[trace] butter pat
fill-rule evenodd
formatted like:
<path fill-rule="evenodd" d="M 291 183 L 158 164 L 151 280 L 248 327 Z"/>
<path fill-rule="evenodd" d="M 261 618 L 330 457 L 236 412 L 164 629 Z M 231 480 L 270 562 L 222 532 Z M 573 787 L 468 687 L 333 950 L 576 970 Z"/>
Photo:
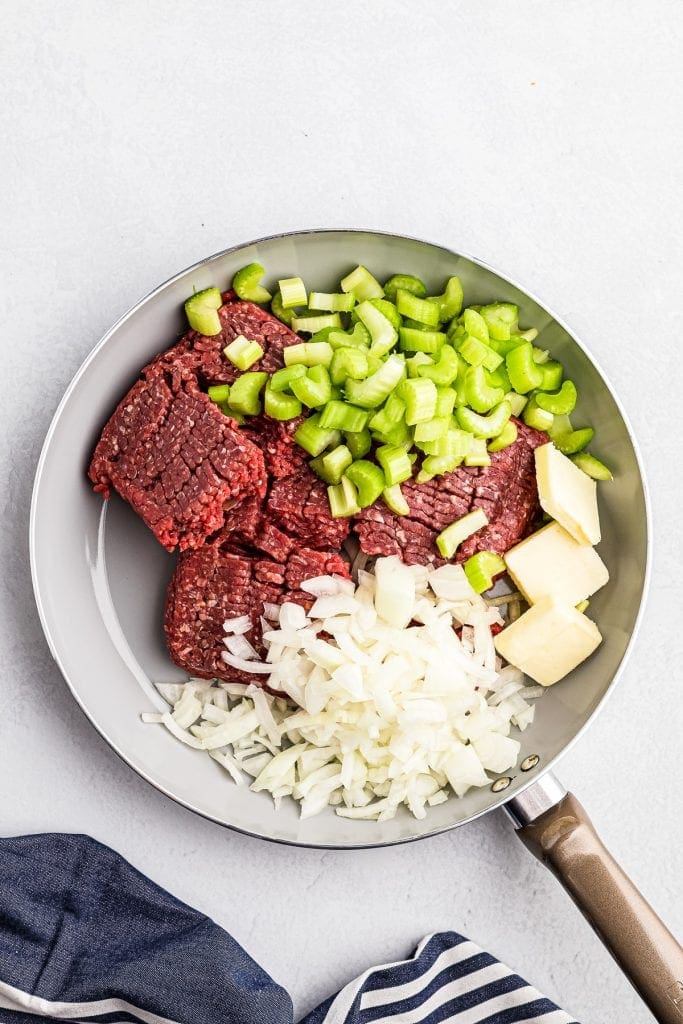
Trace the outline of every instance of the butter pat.
<path fill-rule="evenodd" d="M 574 606 L 588 598 L 609 581 L 609 573 L 598 553 L 591 547 L 579 543 L 557 522 L 553 522 L 511 548 L 504 556 L 509 574 L 528 602 L 532 604 L 550 596 L 563 605 Z"/>
<path fill-rule="evenodd" d="M 578 544 L 591 545 L 597 544 L 601 539 L 597 502 L 597 483 L 575 465 L 552 444 L 552 442 L 535 449 L 536 473 L 540 504 L 545 511 L 568 531 Z"/>
<path fill-rule="evenodd" d="M 543 686 L 550 686 L 563 678 L 587 658 L 600 644 L 602 637 L 595 623 L 572 607 L 546 598 L 534 605 L 518 619 L 502 631 L 495 639 L 495 646 L 501 656 Z"/>

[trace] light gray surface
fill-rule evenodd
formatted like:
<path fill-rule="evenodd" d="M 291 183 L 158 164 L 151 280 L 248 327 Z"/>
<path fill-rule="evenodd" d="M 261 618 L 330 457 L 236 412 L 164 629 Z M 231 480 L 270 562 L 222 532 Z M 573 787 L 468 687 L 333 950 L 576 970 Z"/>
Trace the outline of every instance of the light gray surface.
<path fill-rule="evenodd" d="M 683 384 L 678 346 L 681 218 L 677 181 L 683 148 L 679 129 L 681 8 L 675 3 L 617 4 L 462 3 L 446 15 L 438 4 L 234 3 L 226 14 L 218 4 L 33 4 L 4 7 L 2 253 L 5 388 L 0 409 L 5 510 L 1 636 L 5 673 L 0 730 L 4 770 L 0 792 L 3 831 L 84 830 L 117 847 L 141 869 L 224 924 L 293 994 L 300 1012 L 372 962 L 403 955 L 422 934 L 439 928 L 459 928 L 515 966 L 587 1024 L 651 1019 L 555 882 L 510 836 L 507 822 L 493 816 L 447 836 L 407 848 L 343 855 L 276 848 L 224 832 L 168 802 L 135 777 L 105 746 L 75 707 L 42 641 L 29 587 L 26 534 L 31 478 L 42 438 L 61 392 L 82 359 L 110 323 L 149 288 L 195 259 L 237 241 L 299 226 L 370 226 L 429 237 L 487 258 L 555 306 L 594 350 L 618 389 L 642 442 L 656 517 L 653 591 L 636 653 L 607 711 L 563 763 L 561 775 L 586 804 L 603 836 L 675 932 L 681 934 L 681 813 L 677 778 L 681 752 L 680 491 L 671 471 L 681 451 L 668 417 Z M 641 350 L 658 360 L 656 372 L 639 361 Z"/>

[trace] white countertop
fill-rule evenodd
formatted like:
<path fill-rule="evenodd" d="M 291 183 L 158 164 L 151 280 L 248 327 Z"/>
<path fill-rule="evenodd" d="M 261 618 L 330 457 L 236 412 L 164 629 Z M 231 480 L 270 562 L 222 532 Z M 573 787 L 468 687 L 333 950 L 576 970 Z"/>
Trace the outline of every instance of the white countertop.
<path fill-rule="evenodd" d="M 681 306 L 681 8 L 665 0 L 546 5 L 532 0 L 441 3 L 282 2 L 182 3 L 175 0 L 52 3 L 30 0 L 3 8 L 2 196 L 3 382 L 0 407 L 3 508 L 0 650 L 4 671 L 0 719 L 2 830 L 5 834 L 49 830 L 84 831 L 113 846 L 154 879 L 225 926 L 293 995 L 299 1015 L 370 964 L 405 956 L 425 933 L 458 929 L 507 961 L 586 1024 L 638 1024 L 652 1019 L 552 876 L 525 851 L 500 813 L 439 838 L 403 848 L 341 854 L 278 847 L 227 832 L 174 805 L 133 774 L 106 746 L 76 707 L 43 642 L 28 575 L 27 529 L 32 476 L 44 434 L 63 390 L 83 358 L 114 319 L 158 282 L 209 253 L 250 238 L 299 227 L 374 227 L 428 238 L 479 256 L 525 284 L 561 314 L 592 349 L 618 390 L 640 440 L 651 486 L 655 525 L 654 583 L 637 647 L 612 702 L 561 765 L 561 776 L 588 808 L 605 840 L 675 933 L 683 933 L 683 816 L 681 812 L 682 661 L 680 500 Z"/>

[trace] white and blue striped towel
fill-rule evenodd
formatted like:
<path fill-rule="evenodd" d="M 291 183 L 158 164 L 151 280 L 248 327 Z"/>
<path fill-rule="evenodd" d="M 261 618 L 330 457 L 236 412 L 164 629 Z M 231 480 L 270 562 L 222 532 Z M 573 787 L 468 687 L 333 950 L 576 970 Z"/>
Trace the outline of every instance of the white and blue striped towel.
<path fill-rule="evenodd" d="M 113 851 L 84 836 L 42 835 L 0 840 L 0 1022 L 70 1021 L 90 1024 L 293 1024 L 292 1000 L 225 931 L 151 882 Z M 488 953 L 453 931 L 427 937 L 409 959 L 369 969 L 306 1017 L 302 1024 L 544 1024 L 576 1024 L 575 1020 Z"/>

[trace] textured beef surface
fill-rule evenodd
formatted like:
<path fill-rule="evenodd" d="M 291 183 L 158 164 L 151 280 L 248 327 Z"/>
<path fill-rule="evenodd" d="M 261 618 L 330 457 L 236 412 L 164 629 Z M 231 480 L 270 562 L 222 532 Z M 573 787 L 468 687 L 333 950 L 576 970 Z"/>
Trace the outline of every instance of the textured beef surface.
<path fill-rule="evenodd" d="M 248 614 L 254 624 L 246 636 L 262 655 L 260 621 L 264 603 L 291 601 L 310 607 L 313 599 L 299 589 L 305 579 L 333 572 L 348 578 L 348 566 L 338 553 L 300 549 L 283 564 L 243 551 L 226 549 L 217 544 L 207 544 L 194 551 L 188 551 L 181 555 L 169 587 L 165 616 L 165 630 L 168 647 L 174 662 L 193 676 L 264 684 L 266 676 L 242 672 L 229 667 L 221 659 L 224 638 L 223 625 L 224 619 Z"/>
<path fill-rule="evenodd" d="M 349 519 L 331 517 L 326 485 L 312 473 L 308 466 L 303 465 L 298 472 L 272 483 L 266 502 L 266 513 L 270 522 L 297 538 L 304 545 L 314 548 L 340 548 L 350 529 Z"/>
<path fill-rule="evenodd" d="M 533 450 L 548 440 L 546 435 L 517 421 L 518 439 L 514 444 L 492 455 L 490 467 L 462 467 L 419 486 L 412 480 L 403 484 L 402 489 L 410 509 L 409 516 L 397 516 L 379 502 L 355 516 L 354 528 L 363 551 L 372 555 L 398 555 L 410 564 L 444 564 L 435 543 L 436 535 L 454 521 L 476 508 L 486 511 L 489 525 L 462 544 L 457 552 L 456 561 L 463 561 L 478 550 L 490 550 L 502 553 L 524 536 L 532 526 L 539 509 Z"/>

